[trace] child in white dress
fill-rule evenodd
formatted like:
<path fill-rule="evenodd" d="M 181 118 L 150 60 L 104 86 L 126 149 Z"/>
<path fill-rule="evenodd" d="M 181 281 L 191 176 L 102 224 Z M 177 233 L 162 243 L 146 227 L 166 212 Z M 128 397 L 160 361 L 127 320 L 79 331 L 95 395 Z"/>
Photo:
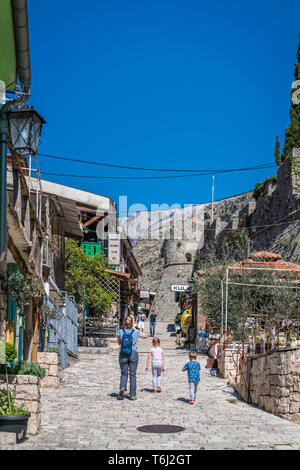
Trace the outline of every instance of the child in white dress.
<path fill-rule="evenodd" d="M 152 372 L 152 378 L 153 388 L 152 393 L 161 392 L 161 372 L 165 372 L 164 359 L 164 354 L 163 350 L 160 346 L 160 342 L 159 338 L 155 337 L 152 342 L 153 346 L 149 352 L 147 359 L 146 366 L 146 371 L 148 371 L 149 365 L 151 360 Z"/>

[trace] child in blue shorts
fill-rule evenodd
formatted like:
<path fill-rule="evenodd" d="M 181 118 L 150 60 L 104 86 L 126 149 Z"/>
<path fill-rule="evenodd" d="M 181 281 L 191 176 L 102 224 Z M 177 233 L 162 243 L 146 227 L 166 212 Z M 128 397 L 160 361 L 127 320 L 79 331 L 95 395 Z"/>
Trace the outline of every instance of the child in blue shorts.
<path fill-rule="evenodd" d="M 190 392 L 190 404 L 194 404 L 194 403 L 196 399 L 197 388 L 200 381 L 200 373 L 201 367 L 199 362 L 197 362 L 197 355 L 195 351 L 190 351 L 189 356 L 190 361 L 183 367 L 182 371 L 187 371 L 188 375 L 189 388 Z"/>

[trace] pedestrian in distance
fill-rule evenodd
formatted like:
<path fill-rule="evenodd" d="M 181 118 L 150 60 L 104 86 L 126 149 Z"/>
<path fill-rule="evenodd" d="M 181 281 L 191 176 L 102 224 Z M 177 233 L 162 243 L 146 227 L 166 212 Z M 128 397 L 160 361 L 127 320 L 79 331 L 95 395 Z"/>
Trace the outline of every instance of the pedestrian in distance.
<path fill-rule="evenodd" d="M 154 310 L 152 310 L 149 318 L 150 324 L 150 336 L 153 337 L 155 336 L 155 331 L 157 316 L 154 312 Z"/>
<path fill-rule="evenodd" d="M 130 315 L 133 321 L 133 327 L 137 326 L 136 325 L 136 321 L 134 311 L 132 311 L 131 310 Z"/>
<path fill-rule="evenodd" d="M 125 320 L 124 328 L 119 330 L 117 336 L 117 341 L 120 346 L 119 359 L 120 371 L 121 369 L 120 388 L 118 396 L 119 401 L 124 399 L 124 394 L 127 389 L 128 375 L 130 379 L 130 400 L 136 400 L 136 375 L 139 357 L 137 347 L 137 342 L 139 338 L 147 338 L 146 334 L 135 329 L 133 325 L 133 320 L 131 315 L 128 315 Z"/>
<path fill-rule="evenodd" d="M 142 308 L 139 315 L 138 328 L 142 333 L 144 330 L 144 323 L 146 319 L 146 316 L 143 310 Z"/>
<path fill-rule="evenodd" d="M 190 398 L 190 404 L 194 404 L 195 400 L 196 400 L 197 388 L 200 381 L 200 372 L 201 368 L 200 364 L 197 360 L 197 354 L 194 350 L 189 353 L 189 362 L 183 367 L 182 371 L 187 371 L 188 377 L 189 386 Z"/>
<path fill-rule="evenodd" d="M 152 342 L 153 346 L 150 350 L 147 358 L 146 367 L 146 371 L 148 371 L 149 365 L 151 360 L 152 374 L 152 380 L 153 388 L 152 393 L 161 392 L 161 372 L 165 372 L 164 357 L 164 351 L 160 346 L 160 342 L 159 338 L 155 337 Z"/>

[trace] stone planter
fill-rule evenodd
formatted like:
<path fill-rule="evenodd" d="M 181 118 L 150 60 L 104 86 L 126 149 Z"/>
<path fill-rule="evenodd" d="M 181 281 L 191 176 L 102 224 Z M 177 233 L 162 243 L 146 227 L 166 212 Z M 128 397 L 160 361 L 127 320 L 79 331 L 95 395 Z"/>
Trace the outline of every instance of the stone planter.
<path fill-rule="evenodd" d="M 24 405 L 29 413 L 29 417 L 27 425 L 27 433 L 33 435 L 37 434 L 39 430 L 41 419 L 40 385 L 40 380 L 38 377 L 27 375 L 8 375 L 9 389 L 16 393 L 15 402 L 18 405 Z M 4 375 L 0 375 L 0 390 L 6 390 L 6 380 Z"/>
<path fill-rule="evenodd" d="M 40 379 L 40 384 L 41 388 L 57 388 L 59 385 L 59 369 L 58 362 L 59 364 L 58 354 L 53 352 L 38 352 L 38 361 L 39 365 L 45 369 L 46 373 L 45 377 L 42 379 Z"/>
<path fill-rule="evenodd" d="M 26 415 L 14 416 L 11 415 L 7 416 L 0 415 L 0 432 L 7 432 L 16 434 L 16 442 L 17 444 L 22 442 L 26 439 L 28 418 L 30 418 L 30 413 Z"/>

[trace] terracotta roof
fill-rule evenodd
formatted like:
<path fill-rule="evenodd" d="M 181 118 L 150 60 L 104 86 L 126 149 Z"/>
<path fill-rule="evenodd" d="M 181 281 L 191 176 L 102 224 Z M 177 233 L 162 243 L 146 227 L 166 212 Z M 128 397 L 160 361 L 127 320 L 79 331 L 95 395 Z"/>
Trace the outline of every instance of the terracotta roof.
<path fill-rule="evenodd" d="M 266 252 L 268 251 L 261 251 L 259 252 L 251 253 L 248 259 L 237 262 L 231 264 L 230 267 L 249 267 L 266 268 L 270 269 L 274 268 L 274 270 L 278 269 L 283 270 L 300 271 L 300 264 L 293 263 L 282 260 L 281 254 Z"/>
<path fill-rule="evenodd" d="M 300 273 L 300 264 L 293 263 L 282 260 L 281 255 L 277 253 L 273 253 L 265 251 L 258 251 L 250 254 L 248 259 L 232 263 L 227 266 L 235 268 L 241 268 L 241 271 L 243 266 L 247 268 L 262 268 L 278 270 L 282 270 L 295 271 Z M 208 270 L 197 270 L 194 274 L 194 278 L 197 278 L 205 273 Z M 208 268 L 212 270 L 214 268 Z"/>
<path fill-rule="evenodd" d="M 258 252 L 254 252 L 249 255 L 249 258 L 252 259 L 263 258 L 263 259 L 276 261 L 282 259 L 281 255 L 277 253 L 275 253 L 264 251 L 260 251 Z"/>

